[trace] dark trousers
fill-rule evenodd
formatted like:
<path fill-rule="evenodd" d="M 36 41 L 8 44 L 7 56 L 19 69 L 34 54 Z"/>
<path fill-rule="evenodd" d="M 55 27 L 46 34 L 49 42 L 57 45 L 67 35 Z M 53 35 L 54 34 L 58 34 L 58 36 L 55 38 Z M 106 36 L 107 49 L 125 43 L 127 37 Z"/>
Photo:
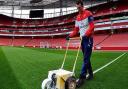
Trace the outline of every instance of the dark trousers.
<path fill-rule="evenodd" d="M 90 59 L 92 52 L 93 42 L 93 38 L 92 37 L 88 37 L 84 36 L 83 38 L 82 36 L 82 41 L 81 46 L 83 54 L 84 59 L 83 57 L 83 63 L 80 76 L 82 78 L 86 78 L 86 75 L 88 71 L 89 75 L 93 75 L 93 73 Z"/>

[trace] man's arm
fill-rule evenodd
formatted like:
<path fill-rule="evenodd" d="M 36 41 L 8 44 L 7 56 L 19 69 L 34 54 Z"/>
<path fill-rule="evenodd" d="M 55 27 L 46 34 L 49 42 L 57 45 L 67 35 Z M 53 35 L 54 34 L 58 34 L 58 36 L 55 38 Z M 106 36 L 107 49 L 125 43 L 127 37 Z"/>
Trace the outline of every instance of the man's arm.
<path fill-rule="evenodd" d="M 94 19 L 91 13 L 90 14 L 88 17 L 89 29 L 88 27 L 86 34 L 85 32 L 85 36 L 89 37 L 90 36 L 91 36 L 94 30 Z"/>

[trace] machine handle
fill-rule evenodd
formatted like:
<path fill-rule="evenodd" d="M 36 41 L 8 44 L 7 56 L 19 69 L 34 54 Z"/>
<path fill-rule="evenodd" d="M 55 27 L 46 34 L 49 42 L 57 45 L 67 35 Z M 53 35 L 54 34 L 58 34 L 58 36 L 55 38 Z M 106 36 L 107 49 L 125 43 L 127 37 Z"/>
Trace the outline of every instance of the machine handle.
<path fill-rule="evenodd" d="M 64 57 L 63 62 L 61 68 L 62 69 L 63 69 L 65 62 L 67 55 L 68 50 L 70 42 L 70 39 L 67 44 L 67 45 Z"/>
<path fill-rule="evenodd" d="M 77 52 L 75 60 L 72 71 L 74 76 L 75 72 L 74 74 L 75 71 L 76 65 L 76 63 L 78 59 L 81 46 L 82 39 L 81 41 L 80 39 L 80 42 Z"/>

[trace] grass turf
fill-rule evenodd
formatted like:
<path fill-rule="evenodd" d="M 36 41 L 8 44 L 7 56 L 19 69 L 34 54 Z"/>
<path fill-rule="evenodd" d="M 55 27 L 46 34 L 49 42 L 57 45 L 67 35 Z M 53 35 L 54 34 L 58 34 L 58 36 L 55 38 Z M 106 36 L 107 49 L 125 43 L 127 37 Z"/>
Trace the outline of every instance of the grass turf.
<path fill-rule="evenodd" d="M 43 80 L 43 79 L 47 78 L 48 72 L 50 70 L 58 69 L 61 66 L 65 51 L 63 50 L 44 49 L 34 48 L 28 48 L 10 47 L 0 47 L 0 89 L 41 89 L 41 84 Z M 94 79 L 91 81 L 87 81 L 85 85 L 80 88 L 81 89 L 124 89 L 128 89 L 128 84 L 127 86 L 128 80 L 128 70 L 127 72 L 128 64 L 128 54 L 126 54 L 121 58 L 119 59 L 114 63 L 100 71 L 96 73 Z M 93 68 L 93 70 L 95 70 L 109 62 L 117 57 L 123 53 L 124 52 L 93 52 L 91 59 Z M 72 68 L 76 53 L 76 51 L 69 51 L 64 69 L 71 70 L 72 70 Z M 78 77 L 81 69 L 82 61 L 82 53 L 80 53 L 75 72 L 76 73 L 76 77 Z"/>

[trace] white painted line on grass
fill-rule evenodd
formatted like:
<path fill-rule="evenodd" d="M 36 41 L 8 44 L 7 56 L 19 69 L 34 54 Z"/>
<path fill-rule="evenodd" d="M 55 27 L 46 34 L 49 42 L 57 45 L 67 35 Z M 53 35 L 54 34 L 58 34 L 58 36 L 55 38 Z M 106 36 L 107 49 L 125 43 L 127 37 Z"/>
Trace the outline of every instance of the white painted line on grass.
<path fill-rule="evenodd" d="M 127 53 L 124 53 L 122 54 L 116 58 L 105 65 L 99 68 L 93 72 L 94 74 L 108 66 L 114 62 L 118 59 L 125 55 Z"/>

